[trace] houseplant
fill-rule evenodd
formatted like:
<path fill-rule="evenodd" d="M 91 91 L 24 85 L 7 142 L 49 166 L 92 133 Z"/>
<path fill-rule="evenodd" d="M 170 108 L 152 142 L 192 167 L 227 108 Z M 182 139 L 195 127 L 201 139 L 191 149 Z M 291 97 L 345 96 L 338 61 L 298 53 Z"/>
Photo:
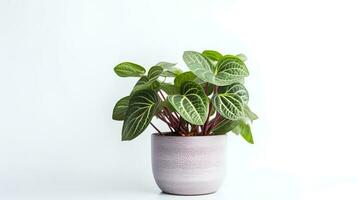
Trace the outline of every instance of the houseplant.
<path fill-rule="evenodd" d="M 166 62 L 161 62 L 150 68 L 147 73 L 142 66 L 129 62 L 120 63 L 113 69 L 119 77 L 138 77 L 139 79 L 133 88 L 131 94 L 120 99 L 115 105 L 112 116 L 114 120 L 124 121 L 122 129 L 122 140 L 132 140 L 142 133 L 150 125 L 158 132 L 152 135 L 152 163 L 154 178 L 161 190 L 167 193 L 186 195 L 192 195 L 212 193 L 218 189 L 224 177 L 224 160 L 226 137 L 226 133 L 231 132 L 241 135 L 247 142 L 253 143 L 250 125 L 253 120 L 257 119 L 257 115 L 252 112 L 248 106 L 249 95 L 244 85 L 244 78 L 250 75 L 245 64 L 246 58 L 243 54 L 235 55 L 224 55 L 214 50 L 206 50 L 201 53 L 193 51 L 185 51 L 182 58 L 191 71 L 184 72 L 174 66 L 177 64 Z M 161 130 L 151 122 L 154 116 L 159 119 L 168 126 L 166 131 Z"/>

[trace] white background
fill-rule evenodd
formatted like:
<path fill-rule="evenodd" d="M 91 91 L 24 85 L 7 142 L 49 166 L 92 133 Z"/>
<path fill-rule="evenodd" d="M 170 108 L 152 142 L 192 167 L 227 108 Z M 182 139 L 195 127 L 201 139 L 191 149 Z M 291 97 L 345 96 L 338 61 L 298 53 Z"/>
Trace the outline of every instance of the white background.
<path fill-rule="evenodd" d="M 248 65 L 251 76 L 246 80 L 251 97 L 250 106 L 261 118 L 254 123 L 253 131 L 256 145 L 249 145 L 240 137 L 229 135 L 227 177 L 220 191 L 214 195 L 191 198 L 196 199 L 301 199 L 306 200 L 325 199 L 357 199 L 357 130 L 356 126 L 357 78 L 357 7 L 353 1 L 340 0 L 332 1 L 301 0 L 297 1 L 276 0 L 266 1 L 211 1 L 169 1 L 165 0 L 147 1 L 130 0 L 124 1 L 20 1 L 0 0 L 0 199 L 191 199 L 161 194 L 151 176 L 150 149 L 150 133 L 155 132 L 151 127 L 132 142 L 120 142 L 121 123 L 111 120 L 112 107 L 118 99 L 128 94 L 136 80 L 119 78 L 113 73 L 113 66 L 124 61 L 132 61 L 148 67 L 160 61 L 176 62 L 183 67 L 182 54 L 184 50 L 194 50 L 215 49 L 227 54 L 244 53 L 248 56 Z"/>

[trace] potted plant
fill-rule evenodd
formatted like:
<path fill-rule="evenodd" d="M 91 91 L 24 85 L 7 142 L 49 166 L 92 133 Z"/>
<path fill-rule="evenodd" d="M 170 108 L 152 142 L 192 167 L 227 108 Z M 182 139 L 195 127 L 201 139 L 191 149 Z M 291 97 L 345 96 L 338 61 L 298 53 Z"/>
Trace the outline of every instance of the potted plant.
<path fill-rule="evenodd" d="M 172 194 L 189 195 L 209 194 L 217 191 L 224 178 L 226 133 L 231 132 L 241 135 L 248 142 L 254 144 L 250 126 L 252 121 L 257 119 L 257 115 L 252 112 L 248 106 L 249 95 L 244 85 L 244 78 L 250 74 L 244 62 L 246 58 L 243 54 L 235 55 L 223 55 L 216 51 L 206 50 L 201 53 L 193 51 L 185 51 L 182 58 L 191 71 L 184 72 L 174 66 L 177 64 L 166 62 L 161 62 L 150 68 L 147 73 L 142 66 L 129 62 L 120 63 L 114 69 L 115 73 L 121 77 L 140 77 L 129 95 L 124 97 L 117 102 L 114 108 L 112 118 L 115 120 L 124 121 L 122 129 L 122 141 L 131 140 L 137 137 L 150 125 L 158 132 L 151 135 L 152 145 L 152 167 L 155 180 L 160 189 L 164 192 Z M 161 130 L 150 121 L 156 117 L 167 125 L 167 130 Z"/>

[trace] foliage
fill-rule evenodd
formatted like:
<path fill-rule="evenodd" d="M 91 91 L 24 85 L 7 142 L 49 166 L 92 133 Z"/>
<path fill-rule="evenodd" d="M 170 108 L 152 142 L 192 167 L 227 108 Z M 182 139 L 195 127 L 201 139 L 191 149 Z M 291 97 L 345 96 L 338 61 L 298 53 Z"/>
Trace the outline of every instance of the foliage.
<path fill-rule="evenodd" d="M 122 132 L 122 140 L 132 140 L 142 133 L 150 123 L 157 130 L 159 134 L 182 136 L 203 136 L 225 134 L 231 131 L 236 134 L 240 134 L 246 141 L 253 144 L 253 139 L 251 131 L 251 123 L 259 117 L 248 107 L 249 96 L 248 92 L 244 85 L 244 79 L 250 74 L 245 64 L 246 58 L 245 54 L 231 55 L 223 55 L 216 51 L 210 50 L 206 50 L 201 53 L 193 51 L 185 51 L 182 58 L 190 70 L 185 72 L 176 67 L 176 63 L 164 62 L 160 62 L 150 68 L 147 73 L 144 67 L 131 62 L 124 62 L 117 65 L 114 69 L 115 73 L 121 77 L 140 77 L 134 86 L 130 95 L 124 97 L 117 102 L 113 110 L 112 119 L 120 121 L 124 121 Z M 151 122 L 154 116 L 167 124 L 169 131 L 162 132 Z"/>

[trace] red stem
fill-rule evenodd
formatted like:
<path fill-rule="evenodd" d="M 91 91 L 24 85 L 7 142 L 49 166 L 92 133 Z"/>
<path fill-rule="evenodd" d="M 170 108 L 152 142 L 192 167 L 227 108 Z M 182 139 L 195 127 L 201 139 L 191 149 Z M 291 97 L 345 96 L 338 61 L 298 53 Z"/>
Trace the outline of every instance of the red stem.
<path fill-rule="evenodd" d="M 176 119 L 175 118 L 165 106 L 163 111 L 166 117 L 167 117 L 169 121 L 175 124 L 178 124 L 178 120 Z"/>
<path fill-rule="evenodd" d="M 158 116 L 158 118 L 165 122 L 168 126 L 171 132 L 176 132 L 171 128 L 174 128 L 172 124 L 167 120 L 166 120 L 165 116 L 164 116 L 160 113 L 156 116 Z"/>
<path fill-rule="evenodd" d="M 209 104 L 208 116 L 203 126 L 203 134 L 206 134 L 208 124 L 210 116 L 210 115 L 212 108 L 212 104 L 210 101 Z"/>
<path fill-rule="evenodd" d="M 218 86 L 214 86 L 214 88 L 213 92 L 216 94 L 218 91 Z"/>
<path fill-rule="evenodd" d="M 161 90 L 159 90 L 159 94 L 160 94 L 163 101 L 165 100 L 165 96 L 163 94 Z"/>
<path fill-rule="evenodd" d="M 168 120 L 173 124 L 179 129 L 184 132 L 188 132 L 188 127 L 185 127 L 184 125 L 184 121 L 182 120 L 181 119 L 176 112 L 170 112 L 167 107 L 164 107 L 164 113 Z M 159 90 L 159 94 L 160 94 L 163 101 L 164 101 L 165 97 L 162 92 L 163 91 Z"/>
<path fill-rule="evenodd" d="M 173 112 L 177 119 L 179 119 L 180 118 L 176 112 Z"/>
<path fill-rule="evenodd" d="M 166 123 L 169 128 L 171 132 L 176 132 L 171 128 L 173 128 L 171 123 L 167 121 L 164 117 L 159 117 L 160 119 Z"/>
<path fill-rule="evenodd" d="M 169 121 L 172 128 L 177 129 L 177 128 L 179 125 L 178 115 L 174 112 L 173 112 L 176 116 L 178 118 L 174 118 L 176 117 L 169 111 L 167 107 L 164 107 L 163 113 L 162 113 L 167 119 Z M 161 101 L 165 101 L 165 97 L 161 90 L 158 91 L 159 95 L 159 97 L 163 100 Z M 162 119 L 160 120 L 167 121 L 163 119 Z"/>
<path fill-rule="evenodd" d="M 183 127 L 185 131 L 189 132 L 188 126 L 188 122 L 187 124 L 184 119 L 181 117 L 180 118 L 180 123 Z"/>
<path fill-rule="evenodd" d="M 221 117 L 218 112 L 215 117 L 211 122 L 208 128 L 208 132 L 211 132 L 215 127 L 218 123 L 220 121 Z"/>
<path fill-rule="evenodd" d="M 208 94 L 208 82 L 206 82 L 205 87 L 205 92 L 207 96 Z"/>
<path fill-rule="evenodd" d="M 150 122 L 150 123 L 156 130 L 156 132 L 157 130 L 160 135 L 162 134 L 160 130 L 154 125 L 152 125 L 154 124 Z"/>

